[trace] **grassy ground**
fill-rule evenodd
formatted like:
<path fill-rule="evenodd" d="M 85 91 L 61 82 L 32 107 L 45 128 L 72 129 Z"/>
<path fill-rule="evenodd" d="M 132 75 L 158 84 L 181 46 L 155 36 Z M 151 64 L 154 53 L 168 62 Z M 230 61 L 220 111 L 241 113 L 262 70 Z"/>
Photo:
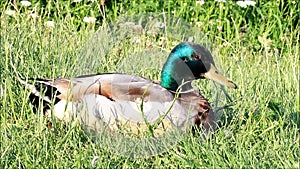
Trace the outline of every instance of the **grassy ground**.
<path fill-rule="evenodd" d="M 175 168 L 179 167 L 200 168 L 299 168 L 299 129 L 300 125 L 299 72 L 299 2 L 291 1 L 283 3 L 285 1 L 258 2 L 255 7 L 242 8 L 233 2 L 220 3 L 211 1 L 202 5 L 193 1 L 163 2 L 135 0 L 122 2 L 107 2 L 105 7 L 99 2 L 74 2 L 62 3 L 38 1 L 33 3 L 28 8 L 17 2 L 18 8 L 9 3 L 1 2 L 0 90 L 1 152 L 0 168 L 91 168 L 92 159 L 98 155 L 96 166 L 100 168 L 113 168 L 117 167 L 132 168 Z M 177 146 L 162 154 L 148 158 L 132 158 L 109 153 L 98 144 L 92 141 L 76 123 L 66 124 L 57 121 L 55 133 L 46 128 L 46 120 L 41 114 L 34 114 L 28 101 L 29 92 L 22 87 L 15 78 L 14 66 L 22 77 L 67 77 L 87 73 L 122 71 L 158 80 L 161 67 L 166 55 L 175 44 L 182 40 L 182 34 L 188 35 L 181 26 L 171 26 L 172 33 L 163 31 L 158 35 L 143 34 L 139 36 L 113 41 L 118 45 L 112 45 L 105 37 L 99 40 L 91 39 L 96 31 L 105 32 L 105 23 L 116 23 L 122 15 L 146 16 L 150 14 L 137 15 L 144 11 L 152 12 L 160 14 L 164 12 L 168 19 L 172 16 L 181 17 L 190 25 L 201 33 L 200 42 L 204 42 L 213 47 L 213 54 L 217 57 L 218 67 L 240 87 L 236 90 L 227 90 L 233 102 L 226 100 L 224 96 L 216 96 L 207 81 L 195 83 L 217 110 L 216 99 L 220 98 L 221 105 L 232 105 L 222 111 L 220 125 L 213 138 L 204 140 L 197 136 L 186 136 Z M 140 58 L 141 63 L 134 63 L 134 56 L 139 57 L 141 52 L 148 51 L 148 48 L 158 50 L 159 56 L 143 55 L 147 58 Z M 96 23 L 83 23 L 84 16 L 93 16 L 97 18 Z M 93 41 L 98 48 L 112 47 L 109 52 L 102 49 L 93 50 Z M 9 9 L 17 11 L 12 17 L 5 13 Z M 46 21 L 54 21 L 54 27 L 44 25 Z M 32 13 L 38 14 L 38 18 L 31 18 Z M 117 35 L 117 31 L 112 35 Z"/>

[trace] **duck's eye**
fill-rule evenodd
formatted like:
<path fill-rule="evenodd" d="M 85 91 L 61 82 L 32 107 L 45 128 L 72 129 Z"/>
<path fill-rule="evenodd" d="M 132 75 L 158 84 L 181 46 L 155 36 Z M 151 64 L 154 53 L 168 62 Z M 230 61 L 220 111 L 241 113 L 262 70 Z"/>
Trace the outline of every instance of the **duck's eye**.
<path fill-rule="evenodd" d="M 200 56 L 194 53 L 193 53 L 191 57 L 195 60 L 200 60 Z"/>

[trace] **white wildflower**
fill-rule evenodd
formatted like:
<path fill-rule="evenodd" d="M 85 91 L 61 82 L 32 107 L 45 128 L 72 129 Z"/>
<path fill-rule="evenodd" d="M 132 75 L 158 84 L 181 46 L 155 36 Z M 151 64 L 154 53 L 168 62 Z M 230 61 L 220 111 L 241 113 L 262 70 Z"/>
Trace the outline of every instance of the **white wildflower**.
<path fill-rule="evenodd" d="M 236 4 L 244 8 L 246 8 L 248 6 L 255 6 L 256 2 L 254 1 L 248 0 L 244 0 L 246 1 L 239 1 L 235 2 L 238 3 Z"/>
<path fill-rule="evenodd" d="M 245 1 L 237 1 L 237 3 L 236 1 L 237 5 L 242 6 L 240 7 L 246 8 L 248 6 L 243 2 Z"/>
<path fill-rule="evenodd" d="M 232 135 L 232 131 L 230 130 L 224 130 L 224 132 L 225 136 L 229 136 Z"/>
<path fill-rule="evenodd" d="M 76 2 L 81 2 L 83 0 L 73 0 L 73 2 L 78 3 Z"/>
<path fill-rule="evenodd" d="M 197 2 L 196 0 L 196 5 L 201 5 L 205 4 L 205 1 L 203 0 L 198 0 Z"/>
<path fill-rule="evenodd" d="M 87 23 L 95 23 L 96 22 L 96 18 L 94 17 L 84 17 L 83 21 Z"/>
<path fill-rule="evenodd" d="M 134 40 L 135 43 L 140 43 L 141 41 L 141 39 L 137 37 L 135 37 Z"/>
<path fill-rule="evenodd" d="M 4 13 L 6 14 L 10 16 L 11 16 L 15 15 L 16 11 L 12 10 L 8 10 Z"/>
<path fill-rule="evenodd" d="M 203 22 L 198 21 L 197 23 L 196 21 L 196 25 L 200 28 L 204 25 Z"/>
<path fill-rule="evenodd" d="M 222 26 L 217 26 L 218 31 L 221 32 L 223 30 Z"/>
<path fill-rule="evenodd" d="M 214 0 L 217 2 L 226 2 L 226 0 Z"/>
<path fill-rule="evenodd" d="M 23 1 L 20 2 L 22 6 L 28 6 L 26 7 L 31 6 L 31 2 L 23 0 Z"/>
<path fill-rule="evenodd" d="M 255 6 L 256 2 L 251 0 L 247 0 L 243 1 L 245 2 L 247 6 Z"/>
<path fill-rule="evenodd" d="M 31 18 L 36 19 L 38 18 L 38 15 L 35 13 L 31 13 L 30 16 Z"/>
<path fill-rule="evenodd" d="M 53 21 L 46 21 L 45 24 L 45 26 L 50 27 L 54 27 L 55 26 L 55 22 Z"/>

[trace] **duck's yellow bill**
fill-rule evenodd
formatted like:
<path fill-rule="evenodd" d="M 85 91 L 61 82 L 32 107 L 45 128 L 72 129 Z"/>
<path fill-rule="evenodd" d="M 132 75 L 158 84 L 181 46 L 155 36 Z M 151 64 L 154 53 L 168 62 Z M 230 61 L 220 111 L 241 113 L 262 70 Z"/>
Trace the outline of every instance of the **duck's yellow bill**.
<path fill-rule="evenodd" d="M 208 79 L 212 80 L 224 86 L 236 89 L 237 87 L 237 85 L 231 81 L 231 80 L 220 74 L 219 73 L 217 69 L 216 69 L 214 65 L 211 64 L 209 71 L 204 74 L 204 77 Z"/>

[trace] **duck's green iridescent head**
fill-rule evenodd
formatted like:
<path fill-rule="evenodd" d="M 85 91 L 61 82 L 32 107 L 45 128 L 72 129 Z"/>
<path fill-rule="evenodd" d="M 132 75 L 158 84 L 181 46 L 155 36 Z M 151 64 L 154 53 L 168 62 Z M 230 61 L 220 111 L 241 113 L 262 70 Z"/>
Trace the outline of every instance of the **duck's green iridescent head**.
<path fill-rule="evenodd" d="M 165 88 L 174 91 L 178 90 L 177 89 L 182 83 L 190 81 L 201 78 L 205 78 L 210 79 L 228 87 L 237 88 L 236 84 L 222 75 L 218 73 L 216 68 L 211 54 L 204 46 L 190 42 L 182 42 L 173 49 L 170 54 L 163 68 L 161 78 L 161 85 Z"/>

